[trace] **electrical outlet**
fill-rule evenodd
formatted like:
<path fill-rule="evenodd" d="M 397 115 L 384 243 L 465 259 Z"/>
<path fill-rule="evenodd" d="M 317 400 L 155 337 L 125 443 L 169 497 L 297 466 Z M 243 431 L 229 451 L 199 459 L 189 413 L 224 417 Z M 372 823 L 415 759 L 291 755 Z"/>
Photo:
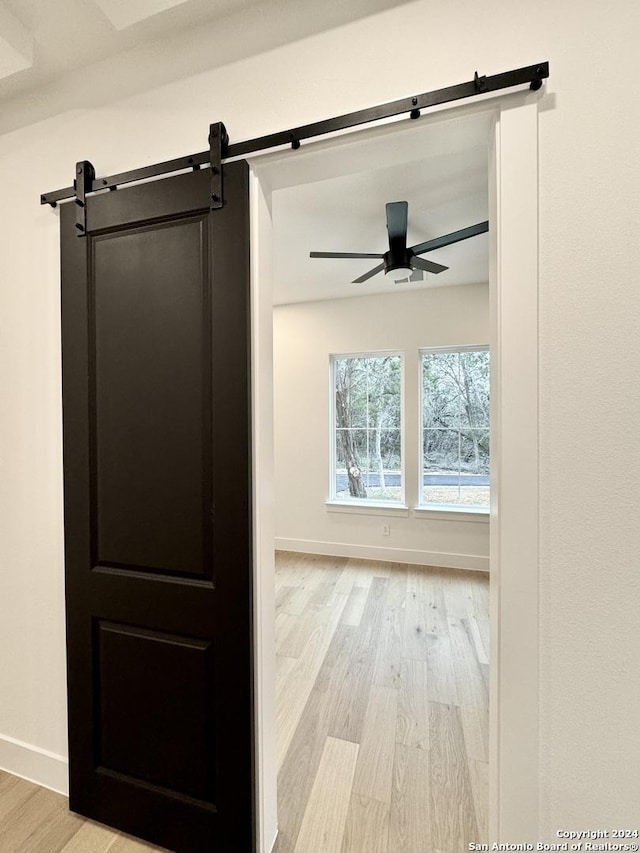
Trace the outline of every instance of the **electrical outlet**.
<path fill-rule="evenodd" d="M 390 525 L 388 524 L 384 524 L 382 530 L 383 535 L 388 536 L 390 535 Z"/>

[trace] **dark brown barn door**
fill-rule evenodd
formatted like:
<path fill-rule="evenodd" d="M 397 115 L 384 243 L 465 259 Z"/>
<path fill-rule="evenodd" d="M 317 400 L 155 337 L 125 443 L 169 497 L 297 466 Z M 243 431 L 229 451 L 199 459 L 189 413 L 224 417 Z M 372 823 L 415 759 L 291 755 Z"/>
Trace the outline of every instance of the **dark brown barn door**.
<path fill-rule="evenodd" d="M 224 165 L 225 207 L 209 212 L 209 171 L 194 172 L 91 197 L 87 201 L 87 237 L 77 237 L 73 202 L 61 211 L 65 517 L 70 773 L 70 804 L 73 811 L 181 853 L 252 853 L 254 836 L 252 666 L 251 450 L 249 368 L 249 235 L 248 168 L 244 161 Z"/>

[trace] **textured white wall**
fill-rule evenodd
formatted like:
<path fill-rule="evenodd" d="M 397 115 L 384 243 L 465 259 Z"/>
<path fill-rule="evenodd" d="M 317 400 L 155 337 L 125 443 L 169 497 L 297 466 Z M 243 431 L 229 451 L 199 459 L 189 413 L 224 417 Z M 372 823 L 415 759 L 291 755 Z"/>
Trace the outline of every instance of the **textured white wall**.
<path fill-rule="evenodd" d="M 430 520 L 423 517 L 383 516 L 327 511 L 329 456 L 329 355 L 339 353 L 391 350 L 404 352 L 406 502 L 410 507 L 416 504 L 412 489 L 417 489 L 419 393 L 418 349 L 422 347 L 489 343 L 488 285 L 480 284 L 456 287 L 441 287 L 409 293 L 375 295 L 281 306 L 274 309 L 274 363 L 276 499 L 276 536 L 290 547 L 313 548 L 332 554 L 331 544 L 356 546 L 353 555 L 414 560 L 429 564 L 440 554 L 439 564 L 488 569 L 489 539 L 488 518 L 484 521 Z M 390 525 L 390 536 L 383 536 L 382 525 Z M 381 547 L 398 553 L 378 555 Z"/>
<path fill-rule="evenodd" d="M 293 23 L 290 44 L 99 109 L 73 107 L 92 98 L 88 90 L 69 104 L 70 112 L 0 138 L 0 185 L 2 192 L 0 323 L 0 449 L 2 456 L 0 503 L 0 733 L 56 753 L 66 752 L 65 730 L 57 223 L 54 213 L 37 205 L 40 192 L 69 184 L 76 159 L 91 158 L 103 174 L 205 148 L 208 122 L 223 119 L 236 140 L 471 78 L 475 69 L 487 74 L 549 58 L 552 74 L 540 112 L 540 494 L 541 498 L 540 589 L 541 835 L 561 828 L 637 824 L 640 760 L 637 721 L 640 698 L 640 540 L 637 518 L 640 503 L 639 376 L 640 161 L 637 155 L 640 109 L 633 87 L 636 78 L 640 7 L 636 2 L 494 0 L 483 6 L 463 0 L 440 3 L 420 0 L 296 42 Z M 111 76 L 136 74 L 136 66 L 124 61 Z"/>

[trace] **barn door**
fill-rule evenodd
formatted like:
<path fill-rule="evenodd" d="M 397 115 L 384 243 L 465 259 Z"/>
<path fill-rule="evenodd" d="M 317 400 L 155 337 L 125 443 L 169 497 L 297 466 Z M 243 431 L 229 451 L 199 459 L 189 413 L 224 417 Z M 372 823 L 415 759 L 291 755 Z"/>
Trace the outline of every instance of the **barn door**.
<path fill-rule="evenodd" d="M 74 203 L 61 210 L 65 518 L 70 777 L 70 806 L 78 813 L 180 853 L 253 851 L 254 820 L 253 791 L 251 467 L 250 461 L 248 166 L 243 160 L 224 166 L 224 207 L 210 212 L 209 172 L 202 170 L 87 198 L 87 237 L 77 237 Z"/>

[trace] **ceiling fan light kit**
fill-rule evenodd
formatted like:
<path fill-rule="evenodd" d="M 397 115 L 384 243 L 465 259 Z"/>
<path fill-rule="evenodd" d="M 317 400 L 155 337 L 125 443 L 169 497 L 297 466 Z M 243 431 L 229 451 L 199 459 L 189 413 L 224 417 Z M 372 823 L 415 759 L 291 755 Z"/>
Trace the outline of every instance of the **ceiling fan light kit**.
<path fill-rule="evenodd" d="M 400 201 L 386 203 L 386 216 L 389 250 L 383 254 L 361 253 L 310 252 L 310 258 L 374 258 L 383 259 L 381 263 L 354 280 L 352 284 L 361 284 L 384 270 L 385 275 L 393 274 L 394 280 L 416 281 L 412 274 L 417 270 L 439 274 L 447 270 L 447 266 L 419 257 L 419 255 L 459 242 L 488 231 L 489 223 L 485 221 L 407 248 L 408 201 Z"/>
<path fill-rule="evenodd" d="M 389 275 L 390 273 L 394 273 L 394 277 L 399 276 L 402 278 L 407 278 L 411 276 L 413 270 L 409 264 L 396 267 L 392 267 L 388 266 L 385 269 L 385 275 Z"/>

